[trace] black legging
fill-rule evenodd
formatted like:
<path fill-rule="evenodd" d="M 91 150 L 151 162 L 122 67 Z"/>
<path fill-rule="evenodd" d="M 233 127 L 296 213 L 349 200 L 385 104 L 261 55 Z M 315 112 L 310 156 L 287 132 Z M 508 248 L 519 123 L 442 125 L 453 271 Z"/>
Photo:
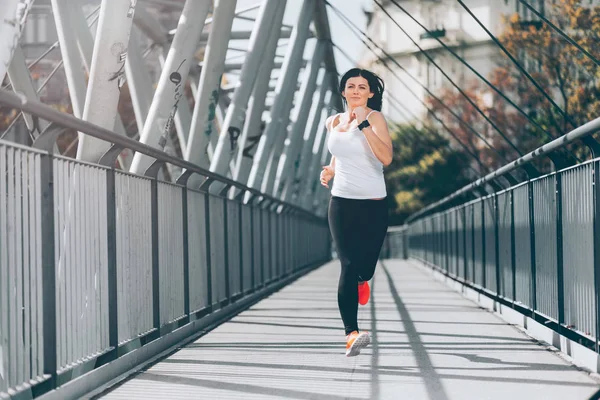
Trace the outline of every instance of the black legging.
<path fill-rule="evenodd" d="M 369 281 L 373 276 L 380 252 L 388 228 L 388 211 L 386 199 L 380 200 L 360 200 L 335 197 L 330 198 L 328 217 L 330 229 L 335 247 L 341 264 L 341 272 L 338 289 L 338 305 L 345 329 L 346 335 L 358 329 L 357 317 L 358 309 L 358 281 Z"/>

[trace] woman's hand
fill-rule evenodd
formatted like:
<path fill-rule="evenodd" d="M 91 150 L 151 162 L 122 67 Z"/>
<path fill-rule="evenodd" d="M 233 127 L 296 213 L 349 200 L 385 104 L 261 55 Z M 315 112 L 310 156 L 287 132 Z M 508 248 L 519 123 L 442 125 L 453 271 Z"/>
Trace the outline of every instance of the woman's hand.
<path fill-rule="evenodd" d="M 335 173 L 333 168 L 329 165 L 321 167 L 324 169 L 321 172 L 320 177 L 320 181 L 322 185 L 328 188 L 329 188 L 328 183 L 334 176 Z"/>
<path fill-rule="evenodd" d="M 358 107 L 357 107 L 352 111 L 351 118 L 356 119 L 357 123 L 359 124 L 363 122 L 366 119 L 367 111 L 365 107 L 360 106 Z"/>

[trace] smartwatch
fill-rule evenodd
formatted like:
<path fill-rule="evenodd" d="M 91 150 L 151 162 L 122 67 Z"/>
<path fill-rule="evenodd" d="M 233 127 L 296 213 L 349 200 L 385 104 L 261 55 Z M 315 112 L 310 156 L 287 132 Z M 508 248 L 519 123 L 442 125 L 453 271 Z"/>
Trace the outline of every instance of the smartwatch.
<path fill-rule="evenodd" d="M 366 119 L 358 125 L 358 129 L 362 131 L 365 128 L 370 126 L 370 124 L 368 120 Z"/>

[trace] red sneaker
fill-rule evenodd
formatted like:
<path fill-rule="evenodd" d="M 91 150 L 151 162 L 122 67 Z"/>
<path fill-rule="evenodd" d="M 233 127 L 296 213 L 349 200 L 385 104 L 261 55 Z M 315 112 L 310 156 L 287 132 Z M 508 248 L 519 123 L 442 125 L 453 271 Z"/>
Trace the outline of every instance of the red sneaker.
<path fill-rule="evenodd" d="M 358 287 L 358 301 L 360 305 L 365 305 L 368 303 L 370 296 L 370 289 L 369 285 L 367 281 L 363 281 L 365 282 L 359 282 Z"/>

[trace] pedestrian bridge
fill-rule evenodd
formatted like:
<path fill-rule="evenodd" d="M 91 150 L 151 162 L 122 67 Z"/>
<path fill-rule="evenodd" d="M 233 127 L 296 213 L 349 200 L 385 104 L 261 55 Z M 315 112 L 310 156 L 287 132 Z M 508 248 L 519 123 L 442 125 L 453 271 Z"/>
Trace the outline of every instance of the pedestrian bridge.
<path fill-rule="evenodd" d="M 600 130 L 600 120 L 593 121 L 493 172 L 410 217 L 406 224 L 389 230 L 372 285 L 371 301 L 359 309 L 359 325 L 372 334 L 372 344 L 357 357 L 346 359 L 344 333 L 337 307 L 338 266 L 326 219 L 328 191 L 318 185 L 319 166 L 328 162 L 323 119 L 343 107 L 337 92 L 338 78 L 325 1 L 305 0 L 288 6 L 297 7 L 293 25 L 283 24 L 286 1 L 266 0 L 253 7 L 236 9 L 236 1 L 104 0 L 76 7 L 67 0 L 37 1 L 6 0 L 0 27 L 0 81 L 0 112 L 9 119 L 0 139 L 0 399 L 140 398 L 357 399 L 599 399 L 600 277 L 600 160 L 596 159 L 537 177 L 526 166 L 576 141 L 585 141 Z M 41 53 L 23 34 L 31 20 L 37 32 L 51 20 L 57 42 Z M 69 102 L 57 104 L 42 90 L 54 80 Z M 228 51 L 244 52 L 243 63 L 231 63 Z M 231 27 L 234 20 L 250 22 L 251 32 Z M 37 78 L 35 65 L 51 66 L 43 80 Z M 62 56 L 48 62 L 52 50 L 59 48 Z M 126 102 L 133 114 L 116 107 Z M 64 68 L 64 81 L 55 73 Z M 171 31 L 162 26 L 174 21 Z"/>

